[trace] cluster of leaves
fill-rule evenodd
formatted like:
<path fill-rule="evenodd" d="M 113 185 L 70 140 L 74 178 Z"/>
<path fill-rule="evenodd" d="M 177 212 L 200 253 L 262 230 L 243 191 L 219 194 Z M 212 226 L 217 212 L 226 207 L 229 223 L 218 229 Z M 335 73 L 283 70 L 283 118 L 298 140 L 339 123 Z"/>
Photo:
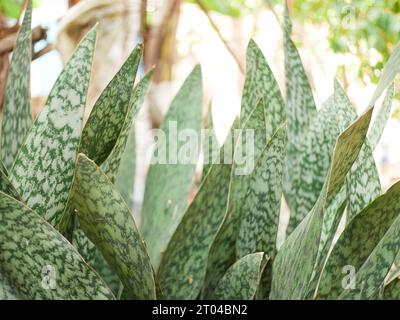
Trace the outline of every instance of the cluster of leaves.
<path fill-rule="evenodd" d="M 202 181 L 192 202 L 188 203 L 196 164 L 151 164 L 147 178 L 139 231 L 133 218 L 130 198 L 134 173 L 134 121 L 144 97 L 151 75 L 147 73 L 134 87 L 134 82 L 142 50 L 140 46 L 134 50 L 101 95 L 82 130 L 82 121 L 97 31 L 93 28 L 81 42 L 57 80 L 38 119 L 32 124 L 29 100 L 29 75 L 31 37 L 30 30 L 31 9 L 28 5 L 11 63 L 4 108 L 1 145 L 0 198 L 0 299 L 204 299 L 324 299 L 395 298 L 400 296 L 398 273 L 390 274 L 391 267 L 400 261 L 400 182 L 382 194 L 372 151 L 378 143 L 390 111 L 393 94 L 393 81 L 400 68 L 400 45 L 394 50 L 365 112 L 358 116 L 338 82 L 334 81 L 334 94 L 318 111 L 299 55 L 290 37 L 291 29 L 289 17 L 285 15 L 284 38 L 287 99 L 282 97 L 279 87 L 262 53 L 254 41 L 250 41 L 247 53 L 247 68 L 240 118 L 235 121 L 219 155 L 222 159 L 204 168 Z M 200 67 L 196 65 L 175 97 L 160 127 L 168 137 L 170 121 L 176 122 L 178 130 L 191 129 L 200 134 L 202 106 L 202 84 Z M 239 156 L 255 158 L 254 170 L 248 175 L 235 175 L 242 163 L 223 160 L 237 157 L 242 142 L 234 139 L 236 128 L 254 131 L 254 152 Z M 289 205 L 291 214 L 286 240 L 278 251 L 277 240 L 282 194 Z M 343 266 L 355 269 L 355 277 L 349 287 L 343 285 Z M 370 124 L 375 102 L 386 91 L 386 96 L 374 122 Z M 347 223 L 337 242 L 333 241 L 343 218 Z"/>

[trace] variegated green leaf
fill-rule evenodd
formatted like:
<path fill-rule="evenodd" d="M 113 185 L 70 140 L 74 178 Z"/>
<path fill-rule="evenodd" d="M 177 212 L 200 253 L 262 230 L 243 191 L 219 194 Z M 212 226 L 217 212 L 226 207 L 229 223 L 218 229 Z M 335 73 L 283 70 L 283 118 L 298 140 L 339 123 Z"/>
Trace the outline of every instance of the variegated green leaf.
<path fill-rule="evenodd" d="M 213 292 L 218 281 L 225 273 L 228 268 L 235 262 L 236 254 L 236 240 L 239 232 L 240 220 L 243 211 L 242 209 L 248 186 L 251 180 L 251 174 L 254 169 L 254 165 L 267 144 L 265 125 L 264 99 L 260 98 L 253 110 L 243 125 L 237 135 L 234 130 L 234 163 L 231 174 L 230 187 L 231 193 L 228 204 L 228 210 L 224 218 L 223 224 L 219 230 L 213 242 L 210 252 L 208 261 L 207 272 L 204 286 L 203 295 L 206 299 Z"/>
<path fill-rule="evenodd" d="M 286 149 L 287 136 L 286 135 L 286 127 L 282 126 L 277 131 L 272 138 L 257 161 L 249 183 L 249 187 L 245 197 L 242 211 L 240 219 L 240 227 L 238 236 L 236 242 L 236 251 L 237 257 L 243 257 L 248 254 L 256 252 L 265 252 L 269 257 L 274 258 L 276 251 L 276 242 L 282 193 L 282 175 Z"/>
<path fill-rule="evenodd" d="M 117 273 L 129 294 L 130 298 L 141 299 L 155 299 L 155 287 L 152 268 L 144 243 L 138 231 L 132 216 L 121 196 L 115 189 L 105 174 L 97 167 L 95 163 L 82 154 L 79 154 L 71 201 L 76 210 L 80 227 L 91 241 L 96 245 L 110 265 Z"/>
<path fill-rule="evenodd" d="M 342 291 L 342 282 L 344 275 L 342 271 L 344 267 L 349 266 L 353 267 L 357 271 L 363 264 L 382 238 L 386 233 L 394 220 L 398 215 L 400 207 L 400 183 L 397 183 L 389 189 L 386 193 L 375 200 L 354 217 L 350 222 L 335 245 L 326 265 L 324 273 L 322 275 L 318 291 L 318 298 L 324 299 L 327 298 L 337 298 Z"/>
<path fill-rule="evenodd" d="M 361 210 L 368 204 L 381 194 L 381 186 L 378 172 L 368 140 L 366 140 L 361 149 L 358 158 L 353 165 L 347 177 L 347 185 L 346 183 L 348 197 L 347 216 L 349 221 Z M 339 126 L 343 128 L 348 126 L 350 122 L 357 118 L 357 114 L 346 94 L 336 79 L 334 85 L 334 97 L 337 113 Z"/>
<path fill-rule="evenodd" d="M 213 164 L 201 185 L 193 201 L 186 211 L 181 221 L 171 239 L 162 257 L 158 272 L 158 276 L 160 284 L 166 298 L 173 299 L 194 299 L 198 297 L 202 288 L 206 274 L 207 261 L 211 245 L 222 223 L 227 210 L 227 206 L 230 189 L 230 184 L 232 165 L 227 161 L 222 160 L 220 163 Z M 233 128 L 224 146 L 231 143 Z M 222 146 L 221 153 L 226 149 Z M 238 127 L 235 123 L 232 128 Z"/>
<path fill-rule="evenodd" d="M 365 299 L 373 299 L 378 295 L 381 288 L 400 249 L 400 242 L 398 241 L 400 233 L 400 218 L 398 215 L 396 219 L 379 242 L 370 255 L 355 275 L 355 288 L 346 288 L 339 297 L 339 299 Z M 395 205 L 388 204 L 388 206 L 394 207 Z M 395 211 L 399 211 L 398 206 Z"/>
<path fill-rule="evenodd" d="M 136 116 L 139 109 L 143 102 L 147 89 L 150 80 L 152 75 L 152 71 L 151 71 L 145 75 L 134 89 L 130 100 L 125 120 L 124 121 L 121 130 L 113 148 L 110 154 L 101 166 L 102 170 L 105 172 L 112 182 L 114 182 L 115 178 L 118 173 L 120 164 L 125 150 L 127 141 L 132 128 L 134 123 L 134 119 Z"/>
<path fill-rule="evenodd" d="M 126 61 L 104 90 L 96 102 L 82 132 L 82 137 L 79 152 L 85 154 L 99 165 L 103 163 L 107 158 L 113 149 L 124 123 L 129 109 L 128 107 L 135 78 L 142 52 L 142 46 L 138 45 L 132 52 Z"/>
<path fill-rule="evenodd" d="M 395 277 L 397 278 L 393 278 L 384 288 L 383 293 L 383 298 L 386 300 L 400 300 L 400 277 Z"/>
<path fill-rule="evenodd" d="M 284 44 L 286 91 L 286 107 L 288 118 L 288 155 L 285 173 L 284 187 L 285 197 L 291 212 L 287 231 L 289 235 L 306 215 L 303 211 L 298 211 L 296 200 L 299 195 L 298 189 L 302 186 L 299 180 L 301 176 L 300 170 L 304 164 L 300 161 L 300 156 L 303 152 L 302 147 L 309 128 L 317 113 L 315 104 L 311 88 L 299 54 L 293 42 L 290 37 L 291 29 L 291 24 L 286 5 L 284 24 Z"/>
<path fill-rule="evenodd" d="M 259 102 L 260 98 L 264 98 L 265 108 L 264 110 L 265 116 L 266 139 L 269 140 L 276 130 L 286 119 L 285 106 L 280 90 L 279 86 L 262 52 L 253 39 L 250 41 L 247 48 L 246 66 L 247 64 L 246 77 L 242 97 L 240 118 L 242 123 L 244 123 L 250 115 L 255 105 Z"/>
<path fill-rule="evenodd" d="M 275 259 L 273 270 L 272 285 L 270 299 L 302 299 L 308 294 L 309 286 L 318 255 L 324 214 L 326 209 L 344 184 L 346 176 L 357 157 L 365 138 L 373 109 L 371 108 L 359 118 L 338 137 L 334 151 L 328 176 L 317 202 L 313 208 L 282 246 Z"/>
<path fill-rule="evenodd" d="M 18 200 L 20 200 L 20 196 L 19 195 L 10 181 L 6 174 L 0 170 L 0 192 L 2 192 Z"/>
<path fill-rule="evenodd" d="M 15 289 L 14 289 L 12 285 L 2 273 L 0 271 L 0 300 L 18 300 L 17 293 Z"/>
<path fill-rule="evenodd" d="M 32 124 L 32 117 L 30 103 L 30 67 L 32 51 L 32 39 L 31 26 L 32 6 L 31 1 L 29 1 L 17 39 L 16 45 L 13 52 L 9 70 L 4 99 L 1 144 L 1 159 L 8 170 L 11 169 L 19 149 L 24 141 L 26 135 Z"/>
<path fill-rule="evenodd" d="M 187 78 L 172 102 L 160 128 L 155 154 L 153 156 L 153 162 L 150 166 L 147 176 L 141 218 L 143 236 L 147 244 L 152 263 L 157 268 L 161 255 L 182 218 L 188 200 L 189 192 L 193 184 L 195 169 L 199 154 L 202 105 L 202 79 L 200 66 L 196 66 Z M 161 154 L 165 155 L 163 160 Z"/>
<path fill-rule="evenodd" d="M 206 133 L 203 138 L 204 138 L 203 146 L 204 150 L 203 149 L 204 155 L 202 173 L 202 180 L 204 179 L 208 172 L 211 167 L 212 163 L 218 160 L 220 146 L 219 145 L 214 128 L 212 116 L 211 107 L 207 114 L 205 127 Z"/>
<path fill-rule="evenodd" d="M 368 140 L 373 151 L 375 149 L 383 133 L 385 126 L 390 115 L 391 108 L 394 94 L 394 83 L 392 83 L 387 90 L 385 97 L 382 104 L 370 129 L 368 133 Z"/>
<path fill-rule="evenodd" d="M 49 224 L 38 215 L 20 202 L 0 192 L 0 273 L 14 289 L 17 297 L 23 299 L 114 299 L 113 294 L 101 279 L 86 263 L 70 243 L 64 238 Z"/>
<path fill-rule="evenodd" d="M 221 279 L 212 295 L 212 299 L 229 300 L 250 300 L 254 299 L 260 282 L 262 273 L 268 260 L 268 256 L 265 256 L 261 251 L 256 253 L 248 254 L 240 259 L 232 265 Z"/>
<path fill-rule="evenodd" d="M 133 196 L 135 179 L 136 167 L 136 142 L 135 127 L 133 123 L 128 139 L 126 143 L 126 147 L 122 156 L 119 169 L 115 181 L 115 185 L 117 189 L 121 194 L 128 206 L 132 212 L 133 206 Z"/>
<path fill-rule="evenodd" d="M 91 66 L 96 36 L 96 30 L 92 29 L 81 42 L 73 55 L 58 78 L 41 113 L 29 132 L 24 144 L 18 154 L 10 175 L 10 180 L 23 200 L 40 215 L 53 225 L 57 225 L 61 219 L 66 206 L 74 172 L 77 151 L 79 144 L 82 126 L 82 120 L 90 76 Z"/>
<path fill-rule="evenodd" d="M 327 176 L 335 143 L 337 138 L 340 133 L 335 115 L 337 111 L 333 102 L 332 96 L 323 105 L 321 109 L 313 120 L 308 132 L 303 138 L 304 140 L 301 149 L 301 153 L 297 155 L 296 171 L 298 175 L 292 182 L 291 186 L 295 192 L 290 198 L 290 221 L 294 221 L 289 226 L 288 234 L 296 224 L 310 212 L 317 200 Z M 288 163 L 294 159 L 288 159 Z"/>

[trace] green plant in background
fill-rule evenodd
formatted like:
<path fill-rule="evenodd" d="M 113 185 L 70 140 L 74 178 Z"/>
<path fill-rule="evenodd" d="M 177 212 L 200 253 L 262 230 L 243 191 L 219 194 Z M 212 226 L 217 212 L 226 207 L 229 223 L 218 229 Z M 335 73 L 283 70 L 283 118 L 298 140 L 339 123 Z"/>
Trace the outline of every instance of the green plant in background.
<path fill-rule="evenodd" d="M 137 46 L 98 99 L 85 126 L 82 120 L 96 38 L 96 28 L 92 29 L 81 42 L 57 80 L 38 119 L 32 124 L 30 113 L 29 73 L 31 5 L 26 11 L 11 64 L 4 108 L 1 151 L 0 192 L 0 299 L 7 299 L 309 299 L 391 299 L 400 297 L 398 270 L 400 263 L 400 182 L 395 184 L 383 195 L 372 152 L 379 140 L 390 112 L 394 89 L 393 81 L 400 69 L 400 45 L 394 49 L 368 105 L 361 115 L 357 114 L 337 80 L 333 84 L 333 95 L 317 110 L 299 54 L 291 39 L 291 24 L 286 11 L 283 27 L 287 94 L 284 98 L 263 54 L 253 40 L 248 45 L 246 79 L 243 92 L 241 112 L 219 153 L 221 161 L 208 165 L 193 201 L 188 202 L 196 164 L 151 164 L 146 183 L 140 231 L 134 221 L 130 197 L 133 189 L 135 147 L 133 125 L 149 83 L 151 72 L 133 85 L 143 48 Z M 202 80 L 200 67 L 196 66 L 177 93 L 160 128 L 168 134 L 171 122 L 176 123 L 178 131 L 189 129 L 200 133 L 202 105 Z M 248 175 L 236 175 L 244 164 L 223 160 L 238 157 L 245 142 L 234 139 L 237 128 L 254 132 L 254 152 L 242 154 L 255 160 L 253 170 Z M 291 210 L 285 242 L 277 248 L 277 240 L 282 194 Z M 386 96 L 380 108 L 376 110 L 375 103 L 386 90 Z M 344 232 L 338 227 L 341 220 L 345 224 Z M 373 112 L 378 113 L 372 124 L 371 117 Z"/>

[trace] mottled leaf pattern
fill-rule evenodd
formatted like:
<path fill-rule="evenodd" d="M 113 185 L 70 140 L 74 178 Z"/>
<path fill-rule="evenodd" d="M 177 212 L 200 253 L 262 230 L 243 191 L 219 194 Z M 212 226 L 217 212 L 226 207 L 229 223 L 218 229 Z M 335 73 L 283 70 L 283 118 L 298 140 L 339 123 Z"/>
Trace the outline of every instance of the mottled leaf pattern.
<path fill-rule="evenodd" d="M 398 277 L 395 278 L 385 286 L 383 293 L 383 298 L 386 300 L 400 300 L 400 278 Z"/>
<path fill-rule="evenodd" d="M 1 159 L 9 171 L 11 169 L 19 149 L 24 141 L 26 135 L 32 124 L 32 119 L 30 103 L 30 69 L 32 46 L 31 22 L 32 10 L 32 6 L 31 1 L 29 1 L 17 39 L 16 46 L 13 52 L 8 74 L 5 94 L 4 98 L 1 143 Z"/>
<path fill-rule="evenodd" d="M 285 242 L 282 246 L 275 259 L 273 270 L 272 285 L 270 299 L 299 299 L 304 298 L 307 294 L 309 285 L 318 254 L 323 220 L 325 209 L 340 190 L 345 181 L 347 173 L 357 157 L 365 138 L 373 109 L 371 108 L 359 118 L 348 128 L 340 135 L 336 143 L 328 177 L 316 204 L 311 211 Z"/>
<path fill-rule="evenodd" d="M 297 193 L 292 195 L 289 201 L 290 205 L 291 220 L 293 224 L 289 225 L 289 234 L 294 226 L 310 212 L 317 200 L 327 176 L 332 155 L 336 140 L 340 132 L 337 124 L 336 115 L 336 109 L 332 97 L 325 102 L 313 121 L 308 132 L 303 138 L 304 139 L 300 154 L 296 156 L 298 163 L 294 164 L 299 167 L 296 169 L 297 177 L 292 180 L 291 186 Z M 292 162 L 289 157 L 288 164 Z"/>
<path fill-rule="evenodd" d="M 221 279 L 218 284 L 215 291 L 212 295 L 212 299 L 225 300 L 250 300 L 254 299 L 257 291 L 257 288 L 260 282 L 263 270 L 268 260 L 268 256 L 264 257 L 264 253 L 260 252 L 249 254 L 240 259 L 232 265 Z"/>
<path fill-rule="evenodd" d="M 77 210 L 79 225 L 88 237 L 99 249 L 108 262 L 119 276 L 132 299 L 155 299 L 155 288 L 152 268 L 146 250 L 145 245 L 138 231 L 132 216 L 121 196 L 115 189 L 105 174 L 95 164 L 81 153 L 78 158 L 77 167 L 72 193 L 72 203 Z"/>
<path fill-rule="evenodd" d="M 317 113 L 314 100 L 308 79 L 298 52 L 293 42 L 290 37 L 291 27 L 291 22 L 286 8 L 285 12 L 284 27 L 284 44 L 286 91 L 286 107 L 288 118 L 288 155 L 285 175 L 284 186 L 285 197 L 291 212 L 287 233 L 290 234 L 304 217 L 304 212 L 297 212 L 296 198 L 298 195 L 298 189 L 301 185 L 298 180 L 301 176 L 300 171 L 303 164 L 299 158 L 303 151 L 302 147 L 304 139 L 311 124 Z"/>
<path fill-rule="evenodd" d="M 379 176 L 370 146 L 368 140 L 366 140 L 361 149 L 357 160 L 353 165 L 347 177 L 347 192 L 348 196 L 347 217 L 349 221 L 361 210 L 368 204 L 381 194 L 381 186 Z M 339 126 L 343 128 L 348 126 L 350 122 L 357 118 L 357 114 L 346 94 L 338 81 L 335 80 L 334 87 L 334 97 L 337 113 Z"/>
<path fill-rule="evenodd" d="M 96 30 L 92 29 L 81 42 L 73 55 L 58 78 L 41 113 L 28 134 L 27 138 L 18 155 L 10 174 L 10 179 L 23 200 L 40 215 L 53 225 L 57 225 L 60 221 L 64 212 L 72 182 L 82 126 L 82 120 L 89 80 L 96 35 Z"/>
<path fill-rule="evenodd" d="M 370 299 L 375 297 L 378 293 L 400 249 L 400 242 L 398 241 L 400 234 L 400 218 L 399 215 L 379 242 L 361 268 L 357 271 L 355 280 L 356 284 L 354 289 L 343 290 L 342 294 L 339 297 L 339 299 Z"/>
<path fill-rule="evenodd" d="M 128 138 L 134 123 L 134 119 L 139 109 L 143 102 L 151 76 L 152 76 L 152 70 L 143 77 L 143 78 L 134 89 L 132 95 L 126 117 L 117 140 L 110 154 L 101 166 L 102 170 L 107 174 L 110 179 L 114 182 L 115 178 L 118 173 L 120 164 L 125 150 Z"/>
<path fill-rule="evenodd" d="M 400 207 L 400 183 L 396 183 L 383 195 L 379 197 L 364 209 L 351 220 L 347 227 L 341 235 L 330 256 L 321 279 L 318 291 L 318 298 L 337 298 L 342 290 L 342 280 L 344 276 L 342 272 L 343 267 L 348 266 L 353 266 L 357 271 L 361 267 L 381 239 L 385 234 L 395 219 L 398 215 Z"/>
<path fill-rule="evenodd" d="M 0 169 L 0 192 L 2 192 L 18 200 L 20 200 L 20 197 L 14 187 L 9 180 L 9 179 L 6 174 L 2 171 Z"/>
<path fill-rule="evenodd" d="M 270 141 L 259 158 L 252 174 L 240 219 L 240 228 L 236 244 L 237 257 L 243 257 L 248 254 L 256 252 L 264 252 L 271 258 L 275 257 L 276 247 L 276 240 L 278 229 L 280 206 L 282 194 L 282 175 L 286 149 L 286 127 L 279 128 Z"/>
<path fill-rule="evenodd" d="M 256 162 L 266 145 L 265 114 L 264 100 L 262 97 L 256 104 L 245 123 L 241 125 L 241 134 L 237 135 L 235 129 L 233 132 L 234 141 L 231 143 L 234 147 L 234 163 L 231 176 L 231 194 L 229 198 L 227 213 L 224 218 L 223 224 L 219 230 L 211 247 L 208 262 L 207 273 L 204 286 L 203 296 L 206 297 L 213 292 L 218 281 L 225 273 L 228 268 L 235 262 L 236 250 L 236 241 L 239 231 L 241 213 L 248 186 L 251 180 L 251 174 L 254 169 L 254 163 Z M 247 132 L 253 133 L 253 139 L 248 140 Z M 253 168 L 249 164 L 249 160 L 253 162 Z M 250 150 L 246 149 L 248 145 L 252 148 Z"/>
<path fill-rule="evenodd" d="M 0 272 L 14 288 L 17 298 L 26 299 L 114 299 L 114 296 L 102 280 L 84 261 L 71 244 L 67 241 L 50 225 L 29 208 L 4 194 L 0 193 Z"/>
<path fill-rule="evenodd" d="M 285 106 L 280 90 L 279 86 L 262 52 L 253 39 L 250 41 L 247 48 L 246 66 L 247 64 L 246 77 L 242 97 L 240 118 L 243 124 L 250 115 L 254 107 L 258 102 L 260 98 L 264 98 L 265 108 L 265 124 L 267 141 L 268 141 L 276 130 L 286 119 Z"/>
<path fill-rule="evenodd" d="M 386 124 L 390 114 L 394 93 L 394 83 L 392 83 L 387 90 L 385 97 L 381 106 L 376 116 L 376 118 L 372 124 L 369 132 L 368 133 L 368 140 L 373 151 L 375 149 L 383 133 Z"/>
<path fill-rule="evenodd" d="M 208 253 L 213 240 L 223 220 L 226 211 L 228 199 L 232 164 L 213 164 L 201 185 L 193 201 L 187 210 L 170 241 L 160 263 L 158 274 L 160 284 L 166 298 L 173 299 L 194 299 L 198 297 L 205 278 Z"/>
<path fill-rule="evenodd" d="M 142 52 L 142 46 L 137 46 L 130 55 L 126 61 L 104 90 L 96 102 L 82 132 L 82 137 L 80 145 L 79 152 L 85 154 L 99 165 L 107 158 L 113 149 L 124 123 L 129 109 L 128 107 L 135 78 Z"/>
<path fill-rule="evenodd" d="M 196 66 L 187 78 L 172 102 L 170 107 L 161 125 L 161 130 L 166 136 L 166 164 L 158 163 L 151 164 L 147 176 L 141 218 L 141 229 L 148 248 L 152 263 L 156 269 L 161 255 L 183 216 L 192 184 L 199 152 L 200 141 L 197 141 L 197 146 L 193 146 L 193 138 L 197 140 L 200 136 L 202 105 L 202 79 L 200 66 Z M 192 160 L 188 159 L 187 163 L 182 163 L 181 150 L 197 147 L 191 154 Z M 188 130 L 197 136 L 187 136 Z"/>

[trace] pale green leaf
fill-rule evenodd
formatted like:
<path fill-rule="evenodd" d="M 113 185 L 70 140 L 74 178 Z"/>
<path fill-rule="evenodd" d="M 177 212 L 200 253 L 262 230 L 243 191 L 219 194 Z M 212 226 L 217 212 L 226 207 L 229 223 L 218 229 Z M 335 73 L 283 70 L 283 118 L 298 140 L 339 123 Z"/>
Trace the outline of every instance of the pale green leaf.
<path fill-rule="evenodd" d="M 66 206 L 71 186 L 82 127 L 82 121 L 89 81 L 96 36 L 96 29 L 92 29 L 81 42 L 73 55 L 58 78 L 41 113 L 29 132 L 27 138 L 18 155 L 10 174 L 10 180 L 23 200 L 40 215 L 53 225 L 57 225 L 60 221 Z"/>
<path fill-rule="evenodd" d="M 281 247 L 275 259 L 273 269 L 272 285 L 270 299 L 302 299 L 308 294 L 309 286 L 318 256 L 323 222 L 324 214 L 326 209 L 344 184 L 346 176 L 357 157 L 365 138 L 370 121 L 373 108 L 371 108 L 359 118 L 338 137 L 335 147 L 328 176 L 317 202 L 308 215 L 303 219 L 301 223 L 289 237 Z"/>
<path fill-rule="evenodd" d="M 181 220 L 188 202 L 189 192 L 193 184 L 195 169 L 199 154 L 202 105 L 202 79 L 200 66 L 196 66 L 186 80 L 173 100 L 169 109 L 162 122 L 152 162 L 147 175 L 141 218 L 141 229 L 148 248 L 152 263 L 157 270 L 161 255 Z"/>
<path fill-rule="evenodd" d="M 32 51 L 32 39 L 31 26 L 32 6 L 31 1 L 29 1 L 20 30 L 18 34 L 16 45 L 12 55 L 12 59 L 10 64 L 6 86 L 4 99 L 1 141 L 1 159 L 7 169 L 11 169 L 18 152 L 25 139 L 27 133 L 32 125 L 32 117 L 30 103 L 30 67 Z"/>

